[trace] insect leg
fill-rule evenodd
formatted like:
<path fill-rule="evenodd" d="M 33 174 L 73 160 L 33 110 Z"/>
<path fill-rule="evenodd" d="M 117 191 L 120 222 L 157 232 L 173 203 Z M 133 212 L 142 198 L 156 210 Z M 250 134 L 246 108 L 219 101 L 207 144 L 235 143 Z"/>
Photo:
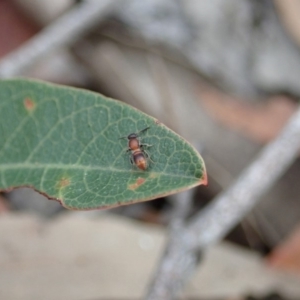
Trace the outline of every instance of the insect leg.
<path fill-rule="evenodd" d="M 132 156 L 130 156 L 129 158 L 130 160 L 130 162 L 133 166 L 134 164 L 134 162 Z"/>
<path fill-rule="evenodd" d="M 153 146 L 154 145 L 145 144 L 141 144 L 140 147 L 147 147 L 148 148 Z"/>
<path fill-rule="evenodd" d="M 150 157 L 149 153 L 145 150 L 143 150 L 144 153 L 147 159 L 149 159 L 153 164 L 154 162 Z"/>

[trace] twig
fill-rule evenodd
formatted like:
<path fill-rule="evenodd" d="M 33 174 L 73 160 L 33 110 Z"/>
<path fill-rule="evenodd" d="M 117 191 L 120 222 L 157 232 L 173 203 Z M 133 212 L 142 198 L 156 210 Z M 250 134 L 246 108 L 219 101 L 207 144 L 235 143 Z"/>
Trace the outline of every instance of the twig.
<path fill-rule="evenodd" d="M 185 247 L 187 243 L 180 244 L 180 239 L 177 238 L 184 234 L 185 222 L 191 206 L 193 191 L 192 189 L 186 191 L 179 194 L 174 195 L 170 197 L 174 205 L 174 206 L 170 223 L 170 229 L 169 240 L 166 247 L 164 254 L 158 264 L 160 271 L 164 270 L 164 274 L 171 275 L 162 278 L 163 282 L 166 278 L 165 284 L 157 284 L 157 279 L 155 276 L 152 280 L 151 287 L 152 285 L 154 290 L 150 289 L 150 293 L 147 299 L 165 299 L 165 292 L 163 289 L 159 291 L 160 287 L 167 285 L 167 282 L 172 279 L 172 271 L 176 265 L 177 261 L 172 260 L 174 259 L 168 259 L 175 255 L 179 260 L 185 258 L 189 259 L 188 265 L 194 269 L 198 263 L 198 258 L 196 253 L 190 253 L 190 255 L 185 254 L 187 250 Z M 176 294 L 181 291 L 181 286 L 177 286 L 172 292 Z M 192 269 L 191 272 L 187 272 L 186 275 L 187 276 L 192 273 Z M 155 293 L 152 296 L 151 291 Z M 185 276 L 185 273 L 180 275 Z M 175 249 L 176 253 L 173 253 Z"/>
<path fill-rule="evenodd" d="M 99 1 L 95 0 L 86 0 L 79 4 L 78 4 L 67 13 L 45 28 L 17 50 L 13 52 L 0 61 L 0 77 L 5 78 L 19 75 L 38 60 L 43 58 L 52 51 L 60 47 L 68 45 L 75 41 L 82 35 L 103 19 L 113 8 L 118 1 L 103 0 Z"/>
<path fill-rule="evenodd" d="M 186 218 L 190 212 L 192 206 L 193 196 L 195 190 L 193 189 L 189 189 L 189 190 L 173 195 L 169 197 L 172 202 L 174 206 L 172 212 L 170 223 L 171 237 L 173 234 L 175 238 L 177 237 L 178 233 L 178 231 L 183 230 L 185 227 Z"/>
<path fill-rule="evenodd" d="M 297 156 L 300 148 L 300 107 L 280 134 L 274 141 L 267 145 L 253 163 L 248 167 L 231 187 L 219 196 L 209 205 L 197 215 L 193 219 L 188 226 L 168 248 L 160 265 L 150 289 L 147 299 L 162 299 L 166 300 L 175 298 L 195 269 L 196 252 L 210 246 L 218 241 L 251 210 L 261 197 L 289 167 Z"/>

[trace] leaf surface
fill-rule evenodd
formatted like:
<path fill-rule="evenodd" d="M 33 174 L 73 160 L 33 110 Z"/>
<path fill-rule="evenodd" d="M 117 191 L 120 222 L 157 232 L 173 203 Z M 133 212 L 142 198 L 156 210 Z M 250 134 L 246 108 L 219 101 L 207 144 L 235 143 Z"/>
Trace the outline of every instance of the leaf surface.
<path fill-rule="evenodd" d="M 152 199 L 181 191 L 206 182 L 206 173 L 203 160 L 194 148 L 179 136 L 153 118 L 126 104 L 89 91 L 24 79 L 0 81 L 0 190 L 8 190 L 23 186 L 29 186 L 51 199 L 59 200 L 64 207 L 71 209 L 92 209 L 107 208 Z M 119 138 L 139 131 L 149 126 L 151 127 L 140 135 L 141 142 L 153 146 L 145 148 L 150 158 L 148 168 L 144 171 L 131 164 L 127 140 Z"/>

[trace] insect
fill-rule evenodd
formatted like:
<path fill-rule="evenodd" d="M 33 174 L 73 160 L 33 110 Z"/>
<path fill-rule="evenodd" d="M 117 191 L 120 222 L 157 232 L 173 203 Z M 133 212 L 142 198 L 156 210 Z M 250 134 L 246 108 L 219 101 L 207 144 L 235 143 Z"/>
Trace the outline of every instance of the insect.
<path fill-rule="evenodd" d="M 149 129 L 151 127 L 147 127 L 143 129 L 136 133 L 132 133 L 127 136 L 122 137 L 119 139 L 127 138 L 128 140 L 128 148 L 126 152 L 132 151 L 131 152 L 130 160 L 131 164 L 136 166 L 140 169 L 142 170 L 146 170 L 148 168 L 149 164 L 148 165 L 148 160 L 151 160 L 148 153 L 147 152 L 144 148 L 145 147 L 151 147 L 152 145 L 143 144 L 140 142 L 139 135 Z"/>

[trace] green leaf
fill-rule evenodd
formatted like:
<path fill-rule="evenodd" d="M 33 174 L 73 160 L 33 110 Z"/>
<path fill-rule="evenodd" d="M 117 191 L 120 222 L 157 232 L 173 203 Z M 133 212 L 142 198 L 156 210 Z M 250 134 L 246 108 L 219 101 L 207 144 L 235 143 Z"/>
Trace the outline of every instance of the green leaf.
<path fill-rule="evenodd" d="M 194 148 L 180 137 L 155 119 L 126 104 L 89 91 L 29 80 L 18 79 L 0 81 L 0 190 L 9 190 L 22 186 L 31 187 L 50 198 L 60 201 L 63 206 L 70 209 L 87 209 L 106 208 L 148 200 L 178 192 L 206 182 L 206 172 L 203 160 Z M 141 142 L 152 146 L 146 148 L 150 158 L 148 167 L 144 172 L 130 163 L 130 153 L 126 151 L 128 147 L 128 140 L 119 138 L 139 131 L 149 126 L 151 128 L 140 134 Z"/>

